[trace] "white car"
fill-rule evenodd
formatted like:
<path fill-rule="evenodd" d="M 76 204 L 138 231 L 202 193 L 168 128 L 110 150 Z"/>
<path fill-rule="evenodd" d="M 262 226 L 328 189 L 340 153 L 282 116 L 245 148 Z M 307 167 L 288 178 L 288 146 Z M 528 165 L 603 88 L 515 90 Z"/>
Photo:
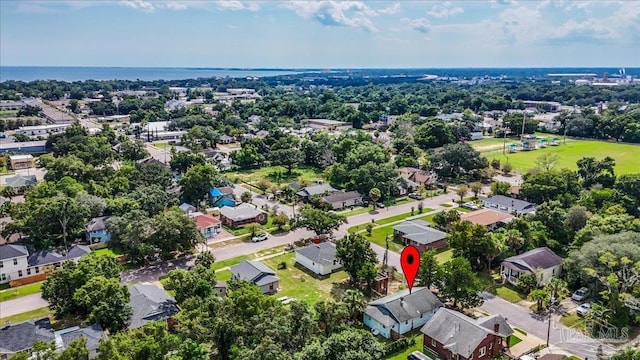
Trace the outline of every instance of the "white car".
<path fill-rule="evenodd" d="M 589 310 L 590 309 L 590 305 L 589 303 L 585 303 L 583 304 L 582 304 L 576 309 L 576 313 L 578 316 L 582 316 L 584 317 Z"/>
<path fill-rule="evenodd" d="M 590 295 L 590 291 L 589 289 L 585 287 L 581 287 L 572 294 L 571 299 L 575 301 L 583 301 Z"/>
<path fill-rule="evenodd" d="M 257 235 L 252 238 L 252 242 L 259 242 L 267 240 L 268 236 L 267 233 L 264 233 Z"/>

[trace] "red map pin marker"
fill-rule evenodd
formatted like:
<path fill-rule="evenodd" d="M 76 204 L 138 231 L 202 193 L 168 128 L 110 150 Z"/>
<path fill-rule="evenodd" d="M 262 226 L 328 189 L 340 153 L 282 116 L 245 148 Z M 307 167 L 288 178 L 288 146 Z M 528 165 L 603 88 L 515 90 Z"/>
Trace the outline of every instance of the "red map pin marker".
<path fill-rule="evenodd" d="M 404 248 L 401 254 L 401 266 L 409 288 L 411 294 L 412 287 L 419 268 L 420 258 L 418 249 L 414 246 L 410 245 Z"/>

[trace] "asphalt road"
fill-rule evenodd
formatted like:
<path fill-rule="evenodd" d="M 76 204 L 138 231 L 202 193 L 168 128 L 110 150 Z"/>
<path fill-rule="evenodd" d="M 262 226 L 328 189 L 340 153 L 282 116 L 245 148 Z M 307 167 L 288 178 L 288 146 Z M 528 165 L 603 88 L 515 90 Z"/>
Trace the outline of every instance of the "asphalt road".
<path fill-rule="evenodd" d="M 41 297 L 41 293 L 38 293 L 25 296 L 18 298 L 0 302 L 0 318 L 3 318 L 22 313 L 41 308 L 49 306 L 48 302 Z"/>
<path fill-rule="evenodd" d="M 484 311 L 491 314 L 499 314 L 506 318 L 510 324 L 514 325 L 541 339 L 546 341 L 549 328 L 549 345 L 554 345 L 564 350 L 583 358 L 596 359 L 596 354 L 599 346 L 602 345 L 602 349 L 605 354 L 609 354 L 615 351 L 615 349 L 602 342 L 592 338 L 584 336 L 580 332 L 565 326 L 559 322 L 560 315 L 553 316 L 550 328 L 549 327 L 548 317 L 542 317 L 519 305 L 513 304 L 489 293 L 483 293 L 484 303 L 479 307 Z"/>

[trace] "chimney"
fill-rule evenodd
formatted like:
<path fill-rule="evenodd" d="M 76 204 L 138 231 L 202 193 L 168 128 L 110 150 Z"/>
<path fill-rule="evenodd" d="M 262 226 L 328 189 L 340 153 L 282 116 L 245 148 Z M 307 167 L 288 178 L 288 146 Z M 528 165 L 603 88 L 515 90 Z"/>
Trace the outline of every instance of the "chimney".
<path fill-rule="evenodd" d="M 494 331 L 495 333 L 499 333 L 500 324 L 497 322 L 495 322 L 494 325 Z"/>
<path fill-rule="evenodd" d="M 404 298 L 402 297 L 401 296 L 400 301 L 401 306 L 404 306 Z"/>

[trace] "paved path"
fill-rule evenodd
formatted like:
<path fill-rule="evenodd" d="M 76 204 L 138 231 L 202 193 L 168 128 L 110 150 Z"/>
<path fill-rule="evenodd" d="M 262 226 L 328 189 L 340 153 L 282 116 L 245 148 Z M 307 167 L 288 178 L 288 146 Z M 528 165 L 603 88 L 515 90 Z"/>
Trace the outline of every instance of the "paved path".
<path fill-rule="evenodd" d="M 577 331 L 562 325 L 559 321 L 560 316 L 554 316 L 549 327 L 548 317 L 542 317 L 521 306 L 511 303 L 491 294 L 483 293 L 484 302 L 480 307 L 480 309 L 491 314 L 499 314 L 506 318 L 510 324 L 522 329 L 546 342 L 548 329 L 549 330 L 549 343 L 559 348 L 583 358 L 596 359 L 596 355 L 598 346 L 602 345 L 605 354 L 611 353 L 616 350 L 595 339 L 590 338 Z"/>
<path fill-rule="evenodd" d="M 1 302 L 0 303 L 0 318 L 3 318 L 22 313 L 49 306 L 49 303 L 41 297 L 41 293 L 37 293 Z"/>

